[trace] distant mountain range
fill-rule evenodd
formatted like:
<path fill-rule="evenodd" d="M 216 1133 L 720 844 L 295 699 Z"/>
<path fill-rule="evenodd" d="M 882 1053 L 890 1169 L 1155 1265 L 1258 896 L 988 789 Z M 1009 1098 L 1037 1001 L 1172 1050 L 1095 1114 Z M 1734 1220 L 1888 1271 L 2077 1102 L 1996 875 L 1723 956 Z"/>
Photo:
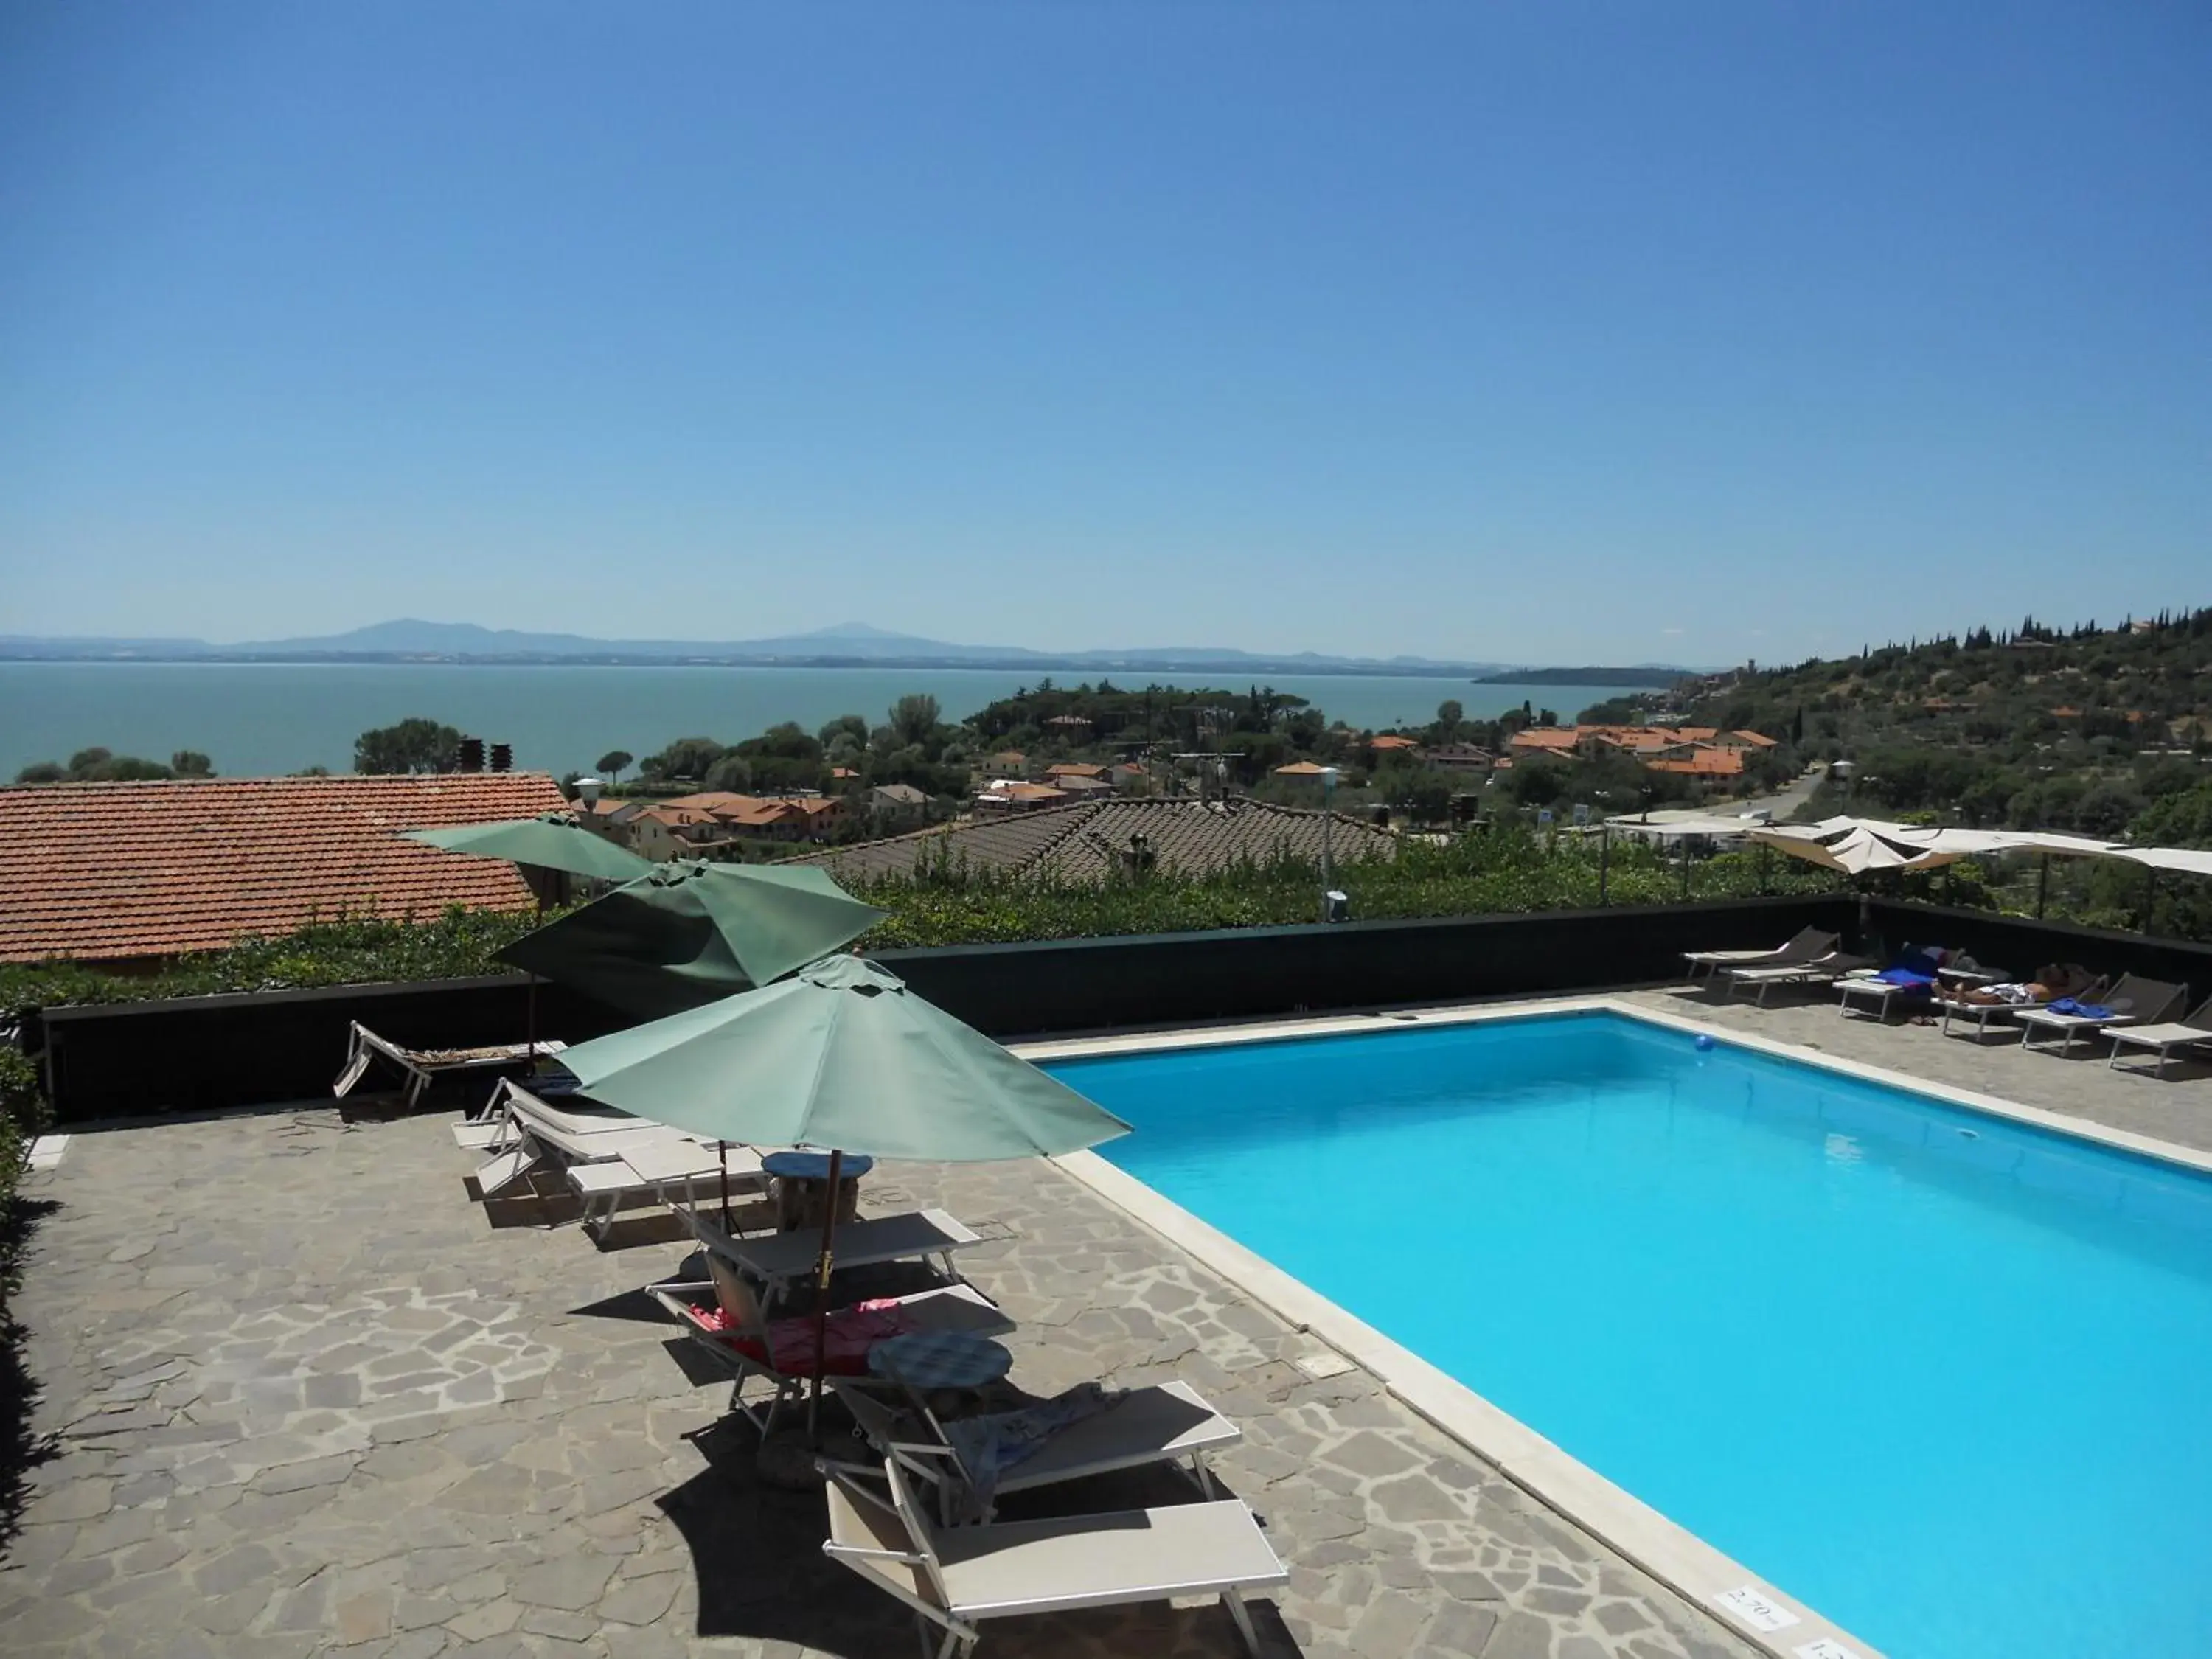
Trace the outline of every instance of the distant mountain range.
<path fill-rule="evenodd" d="M 1580 687 L 1667 688 L 1684 679 L 1695 677 L 1698 671 L 1666 665 L 1642 664 L 1625 667 L 1583 666 L 1504 669 L 1476 676 L 1477 684 L 1563 684 Z"/>
<path fill-rule="evenodd" d="M 1277 672 L 1437 676 L 1490 673 L 1499 665 L 1407 656 L 1378 659 L 1305 653 L 1265 655 L 1228 647 L 1194 646 L 1089 651 L 1047 651 L 1022 647 L 961 645 L 849 623 L 802 634 L 740 641 L 611 640 L 574 635 L 486 629 L 478 625 L 402 619 L 374 624 L 340 634 L 222 645 L 198 640 L 0 635 L 0 659 L 21 660 L 140 661 L 300 661 L 639 664 L 674 662 L 737 665 L 1024 668 L 1041 671 L 1215 671 L 1241 674 Z"/>

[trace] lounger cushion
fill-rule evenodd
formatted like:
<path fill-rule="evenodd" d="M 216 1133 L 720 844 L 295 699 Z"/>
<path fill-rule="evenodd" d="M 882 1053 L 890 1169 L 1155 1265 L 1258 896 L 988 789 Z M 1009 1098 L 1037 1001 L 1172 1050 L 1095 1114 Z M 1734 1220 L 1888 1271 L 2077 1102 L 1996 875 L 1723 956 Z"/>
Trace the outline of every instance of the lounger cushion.
<path fill-rule="evenodd" d="M 956 1614 L 968 1618 L 1111 1605 L 1285 1583 L 1287 1575 L 1245 1504 L 1224 1500 L 1139 1510 L 939 1530 L 933 1537 L 948 1601 Z"/>
<path fill-rule="evenodd" d="M 691 1304 L 686 1316 L 705 1336 L 784 1376 L 805 1378 L 815 1376 L 816 1322 L 811 1315 L 770 1322 L 764 1335 L 729 1328 L 720 1310 Z M 824 1375 L 856 1376 L 868 1374 L 867 1353 L 877 1343 L 912 1332 L 915 1323 L 896 1298 L 867 1302 L 832 1311 L 827 1318 L 823 1370 Z"/>

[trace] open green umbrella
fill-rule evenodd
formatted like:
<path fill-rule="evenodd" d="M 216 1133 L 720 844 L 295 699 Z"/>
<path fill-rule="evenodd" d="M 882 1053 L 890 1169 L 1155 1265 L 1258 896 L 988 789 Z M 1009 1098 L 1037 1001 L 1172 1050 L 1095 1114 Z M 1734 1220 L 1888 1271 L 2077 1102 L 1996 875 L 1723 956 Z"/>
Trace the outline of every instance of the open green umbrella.
<path fill-rule="evenodd" d="M 817 1399 L 823 1352 L 840 1166 L 844 1152 L 930 1161 L 983 1162 L 1074 1152 L 1129 1133 L 1129 1125 L 915 994 L 887 969 L 853 955 L 815 962 L 791 979 L 577 1046 L 562 1057 L 593 1099 L 715 1139 L 830 1151 L 829 1202 L 819 1260 L 816 1366 Z"/>
<path fill-rule="evenodd" d="M 851 942 L 888 914 L 849 896 L 818 867 L 681 861 L 651 866 L 637 878 L 514 942 L 498 953 L 501 959 L 635 1013 L 654 1018 L 726 997 L 746 986 L 764 985 Z"/>
<path fill-rule="evenodd" d="M 805 968 L 793 978 L 571 1048 L 562 1058 L 593 1098 L 707 1138 L 930 1161 L 989 1161 L 1073 1152 L 1126 1133 L 1129 1127 L 1068 1086 L 923 999 L 884 966 L 854 956 L 837 956 Z"/>
<path fill-rule="evenodd" d="M 450 851 L 539 866 L 606 881 L 627 882 L 652 872 L 651 861 L 573 823 L 560 813 L 535 817 L 404 832 L 404 837 Z"/>

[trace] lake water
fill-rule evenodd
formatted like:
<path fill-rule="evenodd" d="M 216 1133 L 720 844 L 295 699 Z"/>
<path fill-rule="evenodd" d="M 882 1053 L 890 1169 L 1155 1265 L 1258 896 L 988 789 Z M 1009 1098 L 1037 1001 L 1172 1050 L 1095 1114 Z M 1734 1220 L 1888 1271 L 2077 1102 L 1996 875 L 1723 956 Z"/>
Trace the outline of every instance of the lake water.
<path fill-rule="evenodd" d="M 948 720 L 958 720 L 1041 678 L 1025 671 L 543 665 L 127 664 L 0 663 L 0 779 L 11 779 L 21 767 L 94 745 L 163 761 L 181 748 L 209 753 L 219 772 L 233 775 L 289 773 L 315 764 L 348 770 L 358 732 L 420 714 L 514 748 L 517 767 L 562 772 L 591 769 L 601 755 L 620 748 L 642 757 L 686 734 L 732 742 L 788 720 L 811 730 L 847 712 L 878 723 L 897 696 L 910 692 L 936 696 Z M 1462 678 L 1272 676 L 1273 690 L 1308 698 L 1330 715 L 1364 728 L 1425 722 L 1445 699 L 1459 701 L 1471 719 L 1492 716 L 1529 701 L 1567 718 L 1620 688 L 1474 684 Z M 1114 676 L 1116 684 L 1246 685 L 1246 678 L 1230 674 Z M 1087 677 L 1063 672 L 1051 677 L 1063 685 Z"/>

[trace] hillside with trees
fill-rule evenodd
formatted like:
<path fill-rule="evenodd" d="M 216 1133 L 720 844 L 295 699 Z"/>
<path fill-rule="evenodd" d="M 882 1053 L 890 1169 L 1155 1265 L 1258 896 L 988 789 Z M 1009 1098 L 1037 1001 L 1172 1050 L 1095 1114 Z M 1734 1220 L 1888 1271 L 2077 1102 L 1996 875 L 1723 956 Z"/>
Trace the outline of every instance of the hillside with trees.
<path fill-rule="evenodd" d="M 1980 627 L 1961 635 L 1866 649 L 1857 655 L 1688 682 L 1671 695 L 1672 710 L 1686 721 L 1762 730 L 1784 737 L 1803 762 L 1850 762 L 1849 785 L 1831 785 L 1814 804 L 1814 813 L 1844 807 L 1978 827 L 2035 829 L 2168 844 L 2205 844 L 2212 781 L 2212 607 L 2101 627 L 2093 623 L 2061 631 L 2028 618 L 2010 633 Z"/>

